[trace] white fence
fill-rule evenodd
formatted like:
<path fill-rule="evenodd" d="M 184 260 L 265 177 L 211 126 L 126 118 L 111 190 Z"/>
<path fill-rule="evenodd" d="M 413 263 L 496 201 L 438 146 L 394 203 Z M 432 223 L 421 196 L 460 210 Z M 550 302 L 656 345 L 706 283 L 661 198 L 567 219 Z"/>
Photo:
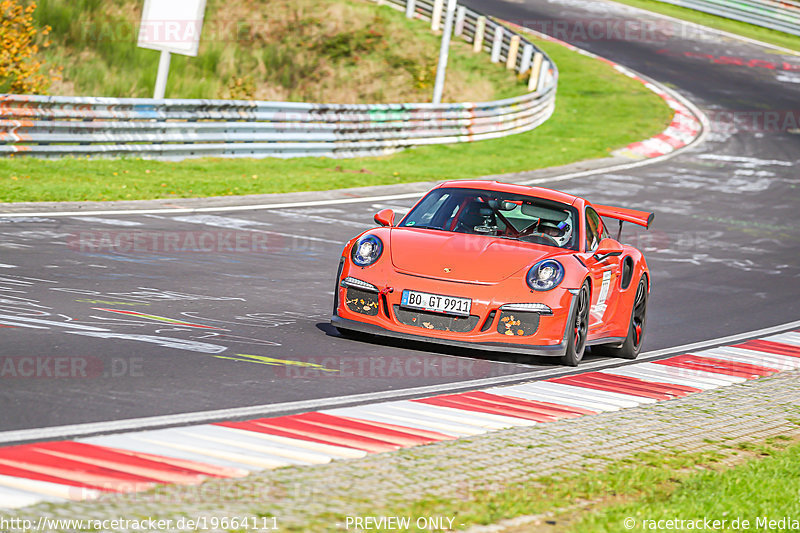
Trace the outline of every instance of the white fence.
<path fill-rule="evenodd" d="M 800 36 L 800 2 L 793 0 L 784 0 L 780 1 L 764 0 L 658 0 L 664 3 L 672 4 L 768 28 Z"/>
<path fill-rule="evenodd" d="M 0 153 L 42 157 L 85 156 L 134 156 L 146 158 L 179 159 L 194 157 L 285 157 L 320 156 L 340 158 L 388 154 L 413 146 L 477 141 L 515 134 L 534 129 L 549 118 L 554 110 L 558 76 L 557 68 L 545 54 L 522 36 L 473 10 L 458 6 L 453 35 L 472 43 L 474 52 L 487 52 L 493 61 L 528 77 L 528 93 L 518 97 L 485 103 L 426 104 L 422 103 L 353 105 L 221 100 L 200 100 L 0 95 Z M 434 31 L 443 24 L 442 0 L 384 0 L 378 2 L 405 12 L 407 16 L 430 20 Z"/>

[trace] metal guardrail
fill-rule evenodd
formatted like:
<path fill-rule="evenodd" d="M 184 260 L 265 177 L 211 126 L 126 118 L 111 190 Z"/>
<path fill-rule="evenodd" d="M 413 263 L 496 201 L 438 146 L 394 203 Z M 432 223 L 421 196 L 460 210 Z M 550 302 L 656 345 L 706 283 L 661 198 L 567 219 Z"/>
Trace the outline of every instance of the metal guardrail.
<path fill-rule="evenodd" d="M 800 36 L 800 3 L 796 0 L 665 0 L 658 0 L 664 3 L 672 4 L 763 27 L 776 30 L 795 35 Z"/>
<path fill-rule="evenodd" d="M 485 103 L 352 105 L 221 100 L 151 99 L 16 95 L 0 95 L 0 153 L 50 158 L 69 156 L 133 156 L 146 158 L 179 159 L 194 157 L 298 157 L 309 156 L 341 158 L 390 154 L 411 146 L 469 142 L 505 136 L 532 130 L 548 119 L 554 110 L 558 75 L 557 68 L 546 55 L 523 37 L 465 6 L 458 6 L 454 35 L 472 43 L 476 52 L 484 51 L 492 54 L 492 59 L 521 74 L 529 73 L 529 92 L 519 97 Z M 441 26 L 442 0 L 376 0 L 415 17 L 431 21 L 432 27 Z"/>

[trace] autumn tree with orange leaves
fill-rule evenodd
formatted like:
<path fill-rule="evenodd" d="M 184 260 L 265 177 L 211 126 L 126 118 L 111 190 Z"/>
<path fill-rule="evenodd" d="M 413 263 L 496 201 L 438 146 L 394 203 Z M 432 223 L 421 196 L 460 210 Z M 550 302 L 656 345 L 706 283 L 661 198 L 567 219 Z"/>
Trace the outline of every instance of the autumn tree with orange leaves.
<path fill-rule="evenodd" d="M 45 37 L 50 31 L 50 27 L 46 26 L 39 31 L 34 25 L 33 14 L 36 8 L 36 3 L 31 3 L 25 6 L 18 0 L 0 0 L 0 92 L 8 92 L 18 94 L 43 94 L 47 89 L 51 81 L 49 77 L 39 73 L 42 63 L 38 58 L 39 46 L 36 41 L 38 36 Z M 46 40 L 41 46 L 49 46 Z"/>

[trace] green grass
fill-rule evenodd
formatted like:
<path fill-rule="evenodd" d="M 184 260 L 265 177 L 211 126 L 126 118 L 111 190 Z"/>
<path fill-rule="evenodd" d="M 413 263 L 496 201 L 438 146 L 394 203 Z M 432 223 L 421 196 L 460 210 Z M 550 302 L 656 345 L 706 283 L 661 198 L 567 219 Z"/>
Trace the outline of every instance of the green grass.
<path fill-rule="evenodd" d="M 380 8 L 371 0 L 272 0 L 266 10 L 263 3 L 244 0 L 208 0 L 198 57 L 173 54 L 166 96 L 170 98 L 236 98 L 287 101 L 358 103 L 426 101 L 432 93 L 438 56 L 439 39 L 425 24 L 410 20 L 388 7 Z M 136 47 L 142 0 L 40 0 L 35 15 L 38 24 L 52 26 L 51 45 L 42 51 L 47 67 L 63 66 L 63 80 L 52 84 L 51 94 L 121 97 L 152 97 L 160 52 Z M 510 72 L 488 62 L 485 55 L 474 55 L 466 42 L 454 42 L 445 100 L 490 100 L 523 93 L 524 85 Z"/>
<path fill-rule="evenodd" d="M 642 522 L 675 519 L 696 520 L 706 518 L 720 521 L 716 529 L 721 531 L 752 530 L 798 530 L 790 526 L 782 528 L 758 526 L 757 519 L 779 520 L 787 515 L 800 522 L 800 446 L 796 445 L 784 451 L 776 452 L 769 449 L 758 448 L 767 456 L 728 470 L 709 470 L 700 472 L 670 484 L 675 489 L 654 492 L 626 503 L 603 508 L 585 516 L 572 530 L 579 532 L 619 532 L 624 520 L 629 517 L 635 520 L 638 526 L 635 530 L 640 531 L 650 524 Z M 750 523 L 746 526 L 742 524 L 745 520 Z"/>
<path fill-rule="evenodd" d="M 745 23 L 666 3 L 655 0 L 614 0 L 621 3 L 660 13 L 717 29 L 740 35 L 800 52 L 800 37 L 785 33 Z"/>
<path fill-rule="evenodd" d="M 588 469 L 579 473 L 544 477 L 500 490 L 479 490 L 471 492 L 468 497 L 460 500 L 423 500 L 406 509 L 391 510 L 398 515 L 424 516 L 429 515 L 457 516 L 457 522 L 466 526 L 477 524 L 487 525 L 512 517 L 553 513 L 561 531 L 565 522 L 575 522 L 574 512 L 588 502 L 613 501 L 624 498 L 639 497 L 653 497 L 666 492 L 670 483 L 676 476 L 702 466 L 715 465 L 721 457 L 715 453 L 693 454 L 648 454 L 636 454 L 628 459 L 611 463 L 606 469 L 599 471 Z"/>
<path fill-rule="evenodd" d="M 534 131 L 500 139 L 464 144 L 415 148 L 392 156 L 341 160 L 310 158 L 289 160 L 267 159 L 200 159 L 177 162 L 148 161 L 137 159 L 106 160 L 64 159 L 47 161 L 24 158 L 3 158 L 0 162 L 0 202 L 122 200 L 276 193 L 459 178 L 475 178 L 486 175 L 530 170 L 607 156 L 609 152 L 662 131 L 670 121 L 672 112 L 660 99 L 637 82 L 621 75 L 606 64 L 577 54 L 553 43 L 539 43 L 561 69 L 556 111 L 552 118 Z"/>
<path fill-rule="evenodd" d="M 755 530 L 755 517 L 777 519 L 790 515 L 800 520 L 800 444 L 789 445 L 788 438 L 782 436 L 754 446 L 744 446 L 747 452 L 724 449 L 702 453 L 643 453 L 612 463 L 603 470 L 584 469 L 576 473 L 543 477 L 499 490 L 472 490 L 468 487 L 454 487 L 455 498 L 424 498 L 413 504 L 369 510 L 360 514 L 382 516 L 452 516 L 461 529 L 477 524 L 493 524 L 511 517 L 546 514 L 548 519 L 509 531 L 526 531 L 592 533 L 625 531 L 624 520 L 630 517 L 637 521 L 634 531 L 655 530 L 642 528 L 643 520 L 696 519 L 706 517 L 730 522 L 737 517 L 750 520 L 750 529 Z M 303 527 L 326 532 L 343 517 L 331 516 Z M 576 463 L 576 469 L 584 467 Z"/>

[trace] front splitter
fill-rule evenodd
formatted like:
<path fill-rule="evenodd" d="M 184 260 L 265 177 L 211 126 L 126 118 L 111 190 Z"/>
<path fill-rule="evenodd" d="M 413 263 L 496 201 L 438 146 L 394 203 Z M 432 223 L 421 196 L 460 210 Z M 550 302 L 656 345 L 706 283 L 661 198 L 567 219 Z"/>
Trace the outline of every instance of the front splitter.
<path fill-rule="evenodd" d="M 532 345 L 522 346 L 517 344 L 503 343 L 480 343 L 438 338 L 392 331 L 375 325 L 362 323 L 335 315 L 331 319 L 331 323 L 334 327 L 349 330 L 385 337 L 389 337 L 418 342 L 438 344 L 463 348 L 478 350 L 529 355 L 533 356 L 560 357 L 566 353 L 566 340 L 556 345 Z"/>

